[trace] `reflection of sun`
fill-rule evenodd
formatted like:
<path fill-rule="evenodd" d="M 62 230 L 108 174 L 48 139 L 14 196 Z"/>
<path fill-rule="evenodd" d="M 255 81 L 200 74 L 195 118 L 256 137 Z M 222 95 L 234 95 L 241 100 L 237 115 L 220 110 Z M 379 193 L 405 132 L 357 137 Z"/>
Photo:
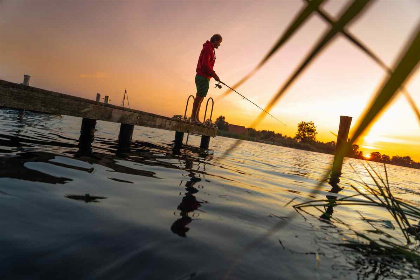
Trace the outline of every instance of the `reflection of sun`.
<path fill-rule="evenodd" d="M 362 156 L 366 159 L 370 159 L 371 155 L 370 153 L 369 153 Z"/>

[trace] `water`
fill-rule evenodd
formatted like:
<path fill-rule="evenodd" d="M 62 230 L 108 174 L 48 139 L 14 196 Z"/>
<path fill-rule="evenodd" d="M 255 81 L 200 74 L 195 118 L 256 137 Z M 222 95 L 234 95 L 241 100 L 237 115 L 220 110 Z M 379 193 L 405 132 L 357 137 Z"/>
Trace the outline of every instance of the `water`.
<path fill-rule="evenodd" d="M 120 125 L 98 121 L 91 155 L 78 149 L 81 118 L 53 116 L 27 112 L 23 115 L 14 110 L 0 110 L 0 279 L 269 279 L 321 279 L 418 278 L 419 270 L 408 261 L 373 256 L 349 246 L 352 241 L 362 241 L 355 232 L 367 234 L 373 239 L 385 238 L 404 245 L 404 240 L 395 222 L 383 209 L 368 207 L 336 206 L 331 221 L 318 218 L 326 211 L 323 207 L 305 208 L 305 212 L 296 212 L 292 206 L 308 199 L 324 199 L 332 188 L 327 184 L 322 185 L 320 193 L 311 194 L 331 162 L 333 156 L 252 142 L 243 142 L 241 146 L 223 160 L 216 160 L 235 140 L 222 137 L 213 138 L 210 143 L 211 151 L 203 152 L 198 149 L 200 137 L 190 135 L 188 145 L 177 155 L 171 150 L 175 132 L 136 127 L 133 135 L 134 143 L 129 154 L 118 151 L 117 140 Z M 420 204 L 420 170 L 389 165 L 387 170 L 394 194 L 418 208 Z M 362 179 L 371 182 L 360 161 L 347 158 L 340 185 L 345 188 L 339 195 L 356 194 L 349 186 Z M 269 231 L 276 225 L 282 226 L 279 230 Z M 383 166 L 375 166 L 379 172 L 383 173 Z M 372 234 L 372 226 L 381 230 Z M 361 215 L 370 220 L 371 224 L 362 219 Z M 359 171 L 354 173 L 349 164 Z"/>

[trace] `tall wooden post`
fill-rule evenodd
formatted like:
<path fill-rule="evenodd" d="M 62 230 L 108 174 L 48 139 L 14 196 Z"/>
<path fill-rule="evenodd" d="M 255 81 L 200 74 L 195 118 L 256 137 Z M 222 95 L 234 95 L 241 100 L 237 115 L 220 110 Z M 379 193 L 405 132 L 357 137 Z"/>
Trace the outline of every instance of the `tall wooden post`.
<path fill-rule="evenodd" d="M 346 116 L 340 116 L 340 122 L 337 140 L 336 148 L 331 176 L 329 182 L 332 185 L 336 185 L 338 184 L 340 180 L 339 178 L 341 174 L 342 166 L 345 154 L 341 152 L 341 148 L 344 148 L 344 145 L 346 145 L 348 140 L 348 136 L 352 119 L 352 117 Z"/>
<path fill-rule="evenodd" d="M 209 147 L 210 140 L 210 136 L 204 136 L 204 134 L 201 138 L 200 148 L 205 149 L 207 150 Z"/>
<path fill-rule="evenodd" d="M 79 139 L 79 148 L 81 152 L 90 153 L 91 151 L 91 145 L 94 139 L 94 135 L 95 131 L 96 121 L 95 119 L 83 118 L 82 122 L 80 138 Z"/>
<path fill-rule="evenodd" d="M 124 124 L 122 123 L 120 127 L 119 138 L 119 147 L 123 149 L 127 149 L 129 147 L 132 140 L 133 131 L 134 129 L 134 125 L 128 124 Z"/>
<path fill-rule="evenodd" d="M 174 149 L 179 149 L 181 148 L 183 143 L 181 142 L 183 142 L 184 132 L 182 132 L 176 131 L 175 136 Z"/>

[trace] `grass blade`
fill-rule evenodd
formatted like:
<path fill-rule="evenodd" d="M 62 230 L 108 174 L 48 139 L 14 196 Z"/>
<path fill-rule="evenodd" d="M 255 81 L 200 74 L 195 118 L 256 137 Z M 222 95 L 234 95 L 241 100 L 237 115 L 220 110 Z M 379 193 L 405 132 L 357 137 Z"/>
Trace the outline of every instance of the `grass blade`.
<path fill-rule="evenodd" d="M 377 117 L 389 103 L 396 94 L 398 90 L 409 77 L 417 66 L 420 59 L 420 28 L 418 28 L 416 32 L 417 33 L 406 51 L 398 63 L 394 71 L 385 82 L 378 92 L 374 101 L 365 112 L 361 121 L 358 125 L 350 141 L 350 145 L 354 143 L 357 139 L 369 126 Z"/>
<path fill-rule="evenodd" d="M 327 31 L 297 69 L 294 72 L 270 101 L 265 108 L 266 111 L 270 111 L 272 108 L 287 90 L 312 61 L 316 57 L 320 54 L 320 53 L 343 28 L 353 20 L 362 14 L 362 12 L 369 4 L 370 0 L 359 0 L 352 3 L 343 14 L 340 19 L 331 26 L 330 30 Z M 264 112 L 259 114 L 257 118 L 251 126 L 251 128 L 255 128 L 263 119 L 266 115 Z"/>
<path fill-rule="evenodd" d="M 318 7 L 326 0 L 311 0 L 313 1 L 308 1 L 308 5 L 300 11 L 300 12 L 284 33 L 279 39 L 265 56 L 254 69 L 232 87 L 232 88 L 236 89 L 254 75 L 269 59 L 269 58 L 279 50 L 294 34 L 306 21 L 312 13 L 318 9 Z M 222 97 L 226 96 L 233 91 L 229 88 L 222 94 L 221 98 Z"/>

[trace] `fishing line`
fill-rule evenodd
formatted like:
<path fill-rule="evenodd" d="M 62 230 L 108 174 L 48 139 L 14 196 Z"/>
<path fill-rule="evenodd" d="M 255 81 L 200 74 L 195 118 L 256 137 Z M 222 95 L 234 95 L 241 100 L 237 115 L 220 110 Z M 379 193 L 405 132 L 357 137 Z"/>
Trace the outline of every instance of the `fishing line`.
<path fill-rule="evenodd" d="M 220 81 L 214 86 L 220 89 L 223 87 L 219 84 L 222 84 L 239 95 L 244 99 L 251 103 L 264 112 L 279 122 L 285 126 L 287 125 L 285 124 L 277 118 L 275 117 L 264 109 L 243 95 L 238 92 L 234 89 L 229 86 L 223 82 L 221 81 Z"/>

